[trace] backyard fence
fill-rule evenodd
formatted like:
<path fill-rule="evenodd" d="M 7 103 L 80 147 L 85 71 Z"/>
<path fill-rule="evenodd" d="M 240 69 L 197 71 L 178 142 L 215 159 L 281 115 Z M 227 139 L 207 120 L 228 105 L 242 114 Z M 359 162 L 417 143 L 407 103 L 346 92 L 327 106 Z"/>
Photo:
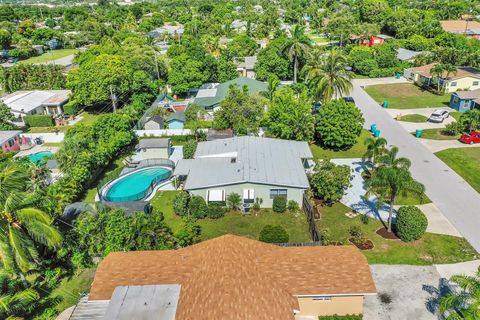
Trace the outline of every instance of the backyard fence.
<path fill-rule="evenodd" d="M 25 133 L 21 135 L 26 138 L 27 142 L 29 142 L 33 143 L 34 142 L 36 138 L 40 138 L 43 142 L 48 143 L 59 143 L 63 142 L 64 138 L 64 133 L 60 132 L 56 133 Z"/>
<path fill-rule="evenodd" d="M 145 137 L 153 136 L 157 137 L 170 136 L 184 136 L 191 135 L 195 132 L 189 129 L 156 129 L 154 130 L 135 130 L 136 135 L 140 138 Z M 209 131 L 204 129 L 203 131 L 208 132 L 206 131 Z"/>
<path fill-rule="evenodd" d="M 306 194 L 303 195 L 303 200 L 302 207 L 307 217 L 308 225 L 309 223 L 309 229 L 311 236 L 313 242 L 316 243 L 317 242 L 321 243 L 320 235 L 316 224 L 315 218 L 315 214 L 313 206 L 309 200 Z"/>

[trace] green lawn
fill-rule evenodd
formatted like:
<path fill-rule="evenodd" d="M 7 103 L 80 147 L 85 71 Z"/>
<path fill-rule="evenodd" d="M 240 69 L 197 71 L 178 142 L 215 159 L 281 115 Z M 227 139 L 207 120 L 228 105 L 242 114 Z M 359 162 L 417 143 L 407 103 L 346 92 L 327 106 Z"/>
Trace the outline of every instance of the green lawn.
<path fill-rule="evenodd" d="M 364 141 L 369 137 L 371 137 L 371 133 L 364 129 L 361 133 L 360 137 L 358 139 L 357 143 L 350 148 L 346 149 L 338 150 L 329 149 L 321 146 L 318 144 L 314 144 L 310 145 L 311 150 L 314 157 L 314 159 L 322 159 L 345 158 L 361 158 L 366 151 L 366 146 L 365 148 Z"/>
<path fill-rule="evenodd" d="M 457 173 L 461 176 L 478 192 L 480 192 L 480 147 L 476 148 L 459 148 L 447 149 L 436 153 L 437 158 L 438 157 Z"/>
<path fill-rule="evenodd" d="M 444 133 L 444 129 L 442 128 L 435 128 L 431 129 L 424 129 L 421 138 L 427 139 L 438 140 L 456 140 L 460 138 L 460 135 L 448 135 Z M 411 134 L 415 135 L 415 132 Z"/>
<path fill-rule="evenodd" d="M 366 250 L 362 251 L 367 258 L 370 264 L 398 264 L 427 265 L 445 263 L 453 263 L 478 259 L 479 255 L 476 252 L 465 239 L 457 237 L 427 233 L 419 240 L 408 243 L 397 240 L 387 240 L 376 234 L 376 230 L 382 227 L 382 223 L 375 219 L 369 219 L 369 224 L 363 224 L 358 217 L 350 219 L 344 215 L 351 210 L 342 204 L 338 203 L 330 207 L 321 207 L 321 218 L 318 223 L 320 229 L 329 229 L 331 241 L 348 244 L 349 230 L 350 226 L 356 225 L 360 227 L 367 238 L 371 240 L 374 244 L 373 250 Z"/>
<path fill-rule="evenodd" d="M 450 115 L 451 116 L 457 121 L 459 121 L 460 117 L 463 113 L 464 112 L 460 112 L 456 111 L 457 112 L 451 112 Z"/>
<path fill-rule="evenodd" d="M 228 234 L 233 234 L 243 236 L 257 240 L 261 230 L 265 225 L 269 224 L 273 225 L 277 224 L 284 227 L 290 237 L 290 242 L 305 242 L 311 240 L 305 215 L 302 211 L 294 212 L 288 212 L 281 214 L 266 209 L 258 212 L 245 215 L 239 212 L 229 212 L 223 218 L 217 219 L 204 219 L 196 221 L 202 228 L 201 240 L 205 240 Z M 171 227 L 174 232 L 178 231 L 182 226 L 182 219 L 174 214 L 172 204 L 174 198 L 177 191 L 165 191 L 157 193 L 151 203 L 155 210 L 163 212 L 166 223 Z"/>
<path fill-rule="evenodd" d="M 70 125 L 66 125 L 66 126 L 44 127 L 32 127 L 28 128 L 27 132 L 30 133 L 48 133 L 55 132 L 55 130 L 58 130 L 58 132 L 66 132 L 69 128 L 73 127 Z M 80 123 L 88 125 L 92 124 L 99 116 L 98 114 L 95 114 L 84 111 L 78 115 L 83 117 L 84 118 L 77 123 L 77 124 L 81 124 Z"/>
<path fill-rule="evenodd" d="M 43 55 L 32 57 L 28 59 L 20 61 L 20 63 L 24 64 L 28 64 L 41 63 L 50 61 L 65 57 L 76 53 L 79 51 L 76 49 L 58 49 L 60 50 L 55 50 L 49 51 L 43 54 Z"/>
<path fill-rule="evenodd" d="M 427 117 L 419 114 L 411 114 L 407 115 L 403 115 L 398 119 L 396 120 L 400 121 L 410 122 L 419 123 L 425 122 L 429 119 Z"/>
<path fill-rule="evenodd" d="M 386 85 L 376 85 L 365 87 L 366 92 L 376 101 L 381 105 L 386 99 L 389 105 L 388 107 L 392 109 L 404 109 L 427 108 L 443 108 L 449 105 L 450 95 L 437 95 L 425 90 L 424 90 L 417 86 L 412 84 L 390 84 Z"/>
<path fill-rule="evenodd" d="M 58 288 L 54 289 L 50 295 L 52 297 L 58 297 L 61 301 L 54 307 L 59 313 L 71 306 L 75 305 L 79 300 L 81 294 L 89 292 L 94 277 L 95 271 L 94 269 L 85 269 L 79 271 L 75 274 L 69 279 L 64 279 L 60 284 Z"/>
<path fill-rule="evenodd" d="M 432 202 L 425 194 L 420 198 L 416 196 L 408 194 L 405 196 L 400 195 L 397 199 L 397 200 L 395 204 L 398 205 L 417 205 L 430 203 Z"/>

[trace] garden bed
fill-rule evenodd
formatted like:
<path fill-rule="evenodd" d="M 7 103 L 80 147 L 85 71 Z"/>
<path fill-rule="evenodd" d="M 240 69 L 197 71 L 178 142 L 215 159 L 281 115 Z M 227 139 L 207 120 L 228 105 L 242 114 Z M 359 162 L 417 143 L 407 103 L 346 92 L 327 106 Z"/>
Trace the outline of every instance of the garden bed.
<path fill-rule="evenodd" d="M 363 242 L 364 243 L 359 243 L 355 242 L 353 238 L 350 238 L 349 241 L 359 249 L 363 251 L 364 250 L 370 250 L 374 248 L 374 245 L 372 241 L 368 239 Z"/>
<path fill-rule="evenodd" d="M 392 231 L 393 232 L 388 232 L 388 229 L 384 227 L 383 227 L 376 230 L 376 234 L 377 234 L 383 238 L 389 240 L 400 240 L 400 238 Z"/>

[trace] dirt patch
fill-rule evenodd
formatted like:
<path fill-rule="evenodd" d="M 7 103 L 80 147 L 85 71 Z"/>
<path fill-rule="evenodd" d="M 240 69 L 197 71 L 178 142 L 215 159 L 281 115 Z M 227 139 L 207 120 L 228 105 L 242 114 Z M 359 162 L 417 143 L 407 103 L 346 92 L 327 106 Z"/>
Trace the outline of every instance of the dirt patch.
<path fill-rule="evenodd" d="M 355 243 L 353 240 L 353 238 L 351 238 L 348 240 L 358 248 L 358 249 L 363 250 L 370 250 L 374 248 L 374 245 L 372 241 L 368 239 L 366 240 L 362 243 Z"/>
<path fill-rule="evenodd" d="M 377 234 L 383 238 L 389 240 L 400 240 L 400 238 L 392 231 L 393 232 L 388 232 L 388 231 L 384 226 L 376 231 L 376 235 Z"/>

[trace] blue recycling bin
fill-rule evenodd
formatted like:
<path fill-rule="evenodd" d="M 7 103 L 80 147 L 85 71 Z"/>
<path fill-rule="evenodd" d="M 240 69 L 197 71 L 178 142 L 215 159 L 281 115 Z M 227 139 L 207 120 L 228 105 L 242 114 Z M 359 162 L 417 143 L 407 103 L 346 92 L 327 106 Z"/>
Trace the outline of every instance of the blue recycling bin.
<path fill-rule="evenodd" d="M 400 73 L 397 73 L 395 76 L 396 79 L 400 79 L 401 75 Z"/>
<path fill-rule="evenodd" d="M 380 137 L 380 131 L 381 130 L 377 129 L 373 132 L 374 137 L 376 138 Z"/>
<path fill-rule="evenodd" d="M 415 133 L 415 137 L 420 138 L 422 136 L 423 132 L 423 130 L 421 130 L 417 129 Z"/>
<path fill-rule="evenodd" d="M 388 108 L 388 101 L 386 100 L 384 100 L 382 105 L 384 108 Z"/>
<path fill-rule="evenodd" d="M 377 128 L 375 123 L 371 124 L 371 130 L 369 130 L 373 133 L 376 129 Z"/>

